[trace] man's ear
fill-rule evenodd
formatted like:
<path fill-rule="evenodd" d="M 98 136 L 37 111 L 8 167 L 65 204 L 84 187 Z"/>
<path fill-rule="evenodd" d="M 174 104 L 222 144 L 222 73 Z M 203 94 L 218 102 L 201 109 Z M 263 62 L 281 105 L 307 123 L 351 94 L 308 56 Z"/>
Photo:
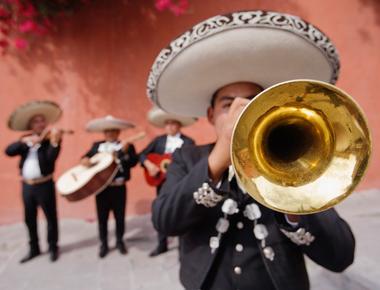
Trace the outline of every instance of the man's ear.
<path fill-rule="evenodd" d="M 207 113 L 207 118 L 210 124 L 211 123 L 213 126 L 214 124 L 214 108 L 210 106 L 209 108 L 208 106 Z"/>

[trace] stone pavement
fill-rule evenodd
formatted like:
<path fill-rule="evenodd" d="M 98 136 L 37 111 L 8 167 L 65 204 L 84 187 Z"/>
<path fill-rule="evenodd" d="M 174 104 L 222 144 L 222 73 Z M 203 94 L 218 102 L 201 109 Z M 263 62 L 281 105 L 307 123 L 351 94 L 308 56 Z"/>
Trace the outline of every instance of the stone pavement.
<path fill-rule="evenodd" d="M 43 255 L 28 263 L 21 265 L 17 262 L 26 252 L 26 232 L 23 224 L 6 225 L 0 227 L 0 290 L 20 290 L 24 289 L 33 290 L 141 290 L 177 290 L 182 289 L 178 280 L 178 272 L 179 264 L 177 254 L 177 240 L 172 238 L 170 246 L 172 250 L 165 254 L 155 258 L 147 258 L 148 253 L 155 245 L 155 234 L 151 226 L 149 215 L 129 218 L 127 224 L 128 231 L 126 237 L 130 253 L 126 256 L 122 256 L 114 249 L 103 261 L 97 257 L 98 249 L 98 244 L 96 223 L 91 223 L 79 220 L 64 220 L 60 222 L 61 246 L 61 257 L 57 263 L 50 263 L 47 254 Z M 351 224 L 357 240 L 356 262 L 343 274 L 333 274 L 308 261 L 312 290 L 373 290 L 380 289 L 380 266 L 378 262 L 380 258 L 380 208 L 380 191 L 365 191 L 351 196 L 338 207 L 338 212 Z M 40 222 L 39 230 L 44 241 L 45 233 L 45 222 Z M 41 241 L 42 249 L 46 249 L 46 243 Z M 110 239 L 110 246 L 114 244 L 114 239 Z"/>

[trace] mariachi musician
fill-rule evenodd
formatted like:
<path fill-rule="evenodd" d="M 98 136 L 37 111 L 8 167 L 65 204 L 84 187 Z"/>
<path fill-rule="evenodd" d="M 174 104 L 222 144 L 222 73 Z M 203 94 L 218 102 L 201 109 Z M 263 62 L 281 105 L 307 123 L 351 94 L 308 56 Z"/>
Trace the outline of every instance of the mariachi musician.
<path fill-rule="evenodd" d="M 155 177 L 160 172 L 160 168 L 161 167 L 149 160 L 149 154 L 153 153 L 162 154 L 172 154 L 176 149 L 186 145 L 194 145 L 194 140 L 187 136 L 181 133 L 181 128 L 191 125 L 196 121 L 196 118 L 179 116 L 174 114 L 170 114 L 154 106 L 148 113 L 148 120 L 153 126 L 164 129 L 165 134 L 157 137 L 150 142 L 147 146 L 140 154 L 140 161 L 142 165 L 151 177 Z M 158 244 L 154 250 L 150 254 L 151 258 L 167 251 L 167 236 L 159 232 L 158 235 Z M 161 182 L 156 188 L 156 194 L 158 195 L 162 184 Z"/>
<path fill-rule="evenodd" d="M 50 260 L 53 262 L 58 259 L 58 234 L 57 211 L 55 191 L 55 187 L 53 179 L 55 164 L 61 148 L 61 143 L 62 131 L 55 129 L 47 129 L 48 125 L 57 121 L 61 117 L 62 112 L 61 108 L 55 103 L 51 101 L 42 100 L 29 102 L 16 109 L 11 115 L 8 122 L 8 126 L 11 130 L 28 132 L 28 134 L 23 136 L 17 141 L 9 145 L 6 149 L 7 156 L 21 156 L 19 165 L 22 182 L 22 194 L 23 198 L 25 222 L 28 229 L 29 237 L 29 251 L 26 256 L 21 259 L 20 263 L 26 262 L 41 254 L 39 244 L 37 226 L 37 208 L 41 207 L 47 219 L 47 237 L 50 255 Z"/>
<path fill-rule="evenodd" d="M 164 234 L 180 236 L 180 279 L 186 290 L 211 289 L 309 290 L 310 286 L 304 259 L 305 254 L 320 265 L 334 272 L 342 272 L 353 262 L 355 243 L 350 227 L 332 208 L 323 212 L 307 215 L 293 215 L 276 212 L 260 204 L 249 196 L 238 180 L 231 165 L 230 148 L 232 129 L 240 113 L 252 98 L 268 87 L 283 81 L 306 78 L 335 83 L 338 76 L 339 60 L 334 46 L 323 32 L 298 17 L 280 13 L 261 11 L 246 11 L 217 16 L 198 24 L 175 40 L 160 54 L 152 68 L 148 84 L 150 98 L 163 109 L 172 113 L 195 116 L 207 116 L 217 134 L 216 142 L 208 145 L 183 147 L 175 152 L 159 195 L 153 204 L 152 217 L 155 228 Z M 178 49 L 178 42 L 185 44 Z M 302 96 L 297 101 L 302 101 Z"/>
<path fill-rule="evenodd" d="M 128 252 L 123 240 L 125 229 L 126 190 L 126 183 L 130 178 L 130 169 L 138 163 L 138 157 L 136 153 L 134 145 L 129 143 L 124 144 L 118 139 L 122 130 L 126 130 L 135 127 L 132 123 L 127 121 L 115 118 L 112 116 L 105 116 L 107 117 L 92 120 L 87 124 L 86 128 L 88 132 L 100 132 L 104 134 L 104 140 L 94 143 L 89 151 L 84 156 L 81 161 L 81 164 L 90 167 L 91 165 L 90 158 L 96 154 L 102 152 L 106 152 L 115 154 L 116 159 L 119 164 L 119 169 L 111 183 L 102 191 L 96 195 L 96 204 L 98 223 L 99 236 L 101 244 L 99 254 L 99 258 L 103 258 L 109 253 L 108 240 L 108 218 L 111 211 L 113 212 L 116 223 L 116 246 L 120 253 L 124 255 Z"/>

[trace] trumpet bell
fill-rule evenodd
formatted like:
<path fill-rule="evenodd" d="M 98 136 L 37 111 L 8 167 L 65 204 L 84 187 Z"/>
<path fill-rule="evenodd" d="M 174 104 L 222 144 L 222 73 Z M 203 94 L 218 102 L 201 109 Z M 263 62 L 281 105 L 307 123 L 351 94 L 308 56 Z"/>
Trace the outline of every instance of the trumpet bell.
<path fill-rule="evenodd" d="M 235 126 L 232 137 L 231 148 L 232 165 L 239 184 L 258 202 L 276 211 L 292 214 L 307 214 L 323 211 L 337 204 L 351 193 L 364 175 L 371 152 L 371 140 L 367 124 L 361 109 L 349 95 L 331 84 L 312 80 L 296 80 L 278 84 L 267 89 L 254 98 L 242 112 Z"/>

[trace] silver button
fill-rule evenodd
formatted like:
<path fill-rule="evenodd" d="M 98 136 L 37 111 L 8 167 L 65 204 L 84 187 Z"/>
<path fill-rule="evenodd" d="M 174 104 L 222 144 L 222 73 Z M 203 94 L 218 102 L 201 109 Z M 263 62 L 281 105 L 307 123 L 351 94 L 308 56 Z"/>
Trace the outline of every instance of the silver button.
<path fill-rule="evenodd" d="M 234 273 L 238 275 L 240 275 L 242 273 L 242 269 L 240 267 L 236 266 L 235 268 L 234 266 Z"/>
<path fill-rule="evenodd" d="M 244 248 L 242 244 L 236 244 L 235 249 L 237 252 L 242 252 Z"/>
<path fill-rule="evenodd" d="M 243 222 L 238 222 L 237 225 L 238 230 L 239 229 L 243 229 L 244 227 L 244 226 Z"/>

